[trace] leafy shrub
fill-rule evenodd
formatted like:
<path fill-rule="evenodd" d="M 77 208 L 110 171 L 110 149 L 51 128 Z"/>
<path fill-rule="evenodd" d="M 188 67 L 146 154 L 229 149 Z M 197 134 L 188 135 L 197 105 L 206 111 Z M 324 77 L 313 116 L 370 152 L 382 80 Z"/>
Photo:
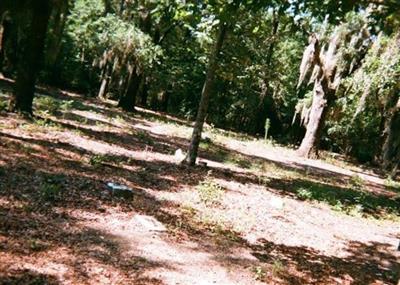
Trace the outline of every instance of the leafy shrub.
<path fill-rule="evenodd" d="M 364 190 L 365 186 L 364 180 L 358 175 L 353 175 L 355 176 L 352 176 L 349 182 L 349 188 L 360 191 Z"/>
<path fill-rule="evenodd" d="M 400 191 L 400 182 L 398 182 L 394 180 L 391 177 L 387 177 L 389 178 L 385 179 L 384 183 L 386 188 L 392 189 L 396 191 Z"/>
<path fill-rule="evenodd" d="M 0 111 L 7 111 L 8 109 L 8 102 L 4 100 L 5 101 L 1 100 L 0 103 Z"/>
<path fill-rule="evenodd" d="M 61 105 L 58 100 L 55 99 L 47 96 L 41 96 L 36 99 L 36 102 L 37 106 L 42 112 L 50 114 L 54 114 L 59 110 Z"/>
<path fill-rule="evenodd" d="M 60 109 L 64 111 L 68 111 L 76 107 L 74 106 L 76 105 L 74 101 L 73 100 L 69 100 L 67 101 L 63 101 L 60 105 Z"/>

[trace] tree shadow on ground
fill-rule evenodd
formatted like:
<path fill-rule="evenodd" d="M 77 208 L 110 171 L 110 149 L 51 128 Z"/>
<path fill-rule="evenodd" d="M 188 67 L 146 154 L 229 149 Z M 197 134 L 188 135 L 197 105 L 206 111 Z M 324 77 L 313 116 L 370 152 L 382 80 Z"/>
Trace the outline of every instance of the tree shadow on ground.
<path fill-rule="evenodd" d="M 347 246 L 348 255 L 346 257 L 326 256 L 313 249 L 301 246 L 289 246 L 281 244 L 276 244 L 262 238 L 257 245 L 250 246 L 253 250 L 253 255 L 263 262 L 272 263 L 277 260 L 282 263 L 283 269 L 278 273 L 279 277 L 289 284 L 334 284 L 341 283 L 339 279 L 343 279 L 350 284 L 355 284 L 359 285 L 368 284 L 372 284 L 379 281 L 388 284 L 396 284 L 400 272 L 396 256 L 389 253 L 393 250 L 389 244 L 375 243 L 365 244 L 357 242 L 349 242 Z M 289 270 L 294 268 L 297 271 L 302 273 L 299 276 L 291 275 Z"/>
<path fill-rule="evenodd" d="M 211 169 L 212 177 L 235 181 L 245 184 L 260 184 L 260 177 L 254 174 L 216 167 L 200 167 L 193 169 L 165 161 L 157 160 L 147 161 L 133 158 L 129 156 L 111 154 L 100 157 L 102 165 L 94 166 L 72 160 L 66 160 L 62 154 L 57 153 L 59 149 L 66 150 L 81 156 L 86 156 L 89 161 L 95 154 L 87 150 L 67 143 L 42 140 L 30 138 L 24 138 L 2 133 L 2 136 L 12 139 L 42 146 L 47 150 L 43 152 L 53 152 L 58 159 L 53 165 L 50 161 L 47 166 L 50 169 L 59 165 L 59 161 L 63 161 L 63 167 L 73 171 L 78 170 L 87 174 L 96 175 L 99 171 L 103 172 L 104 182 L 108 180 L 115 180 L 114 173 L 118 172 L 120 177 L 124 178 L 135 186 L 145 187 L 160 191 L 170 191 L 178 186 L 192 186 L 200 183 Z M 280 195 L 288 195 L 296 198 L 320 201 L 328 204 L 341 210 L 345 211 L 361 206 L 360 213 L 365 213 L 378 218 L 384 217 L 387 213 L 400 214 L 400 207 L 398 201 L 387 196 L 372 193 L 357 185 L 353 187 L 349 180 L 342 180 L 336 181 L 336 177 L 331 178 L 326 183 L 314 182 L 321 179 L 318 174 L 310 173 L 283 163 L 279 164 L 272 162 L 266 162 L 273 165 L 276 171 L 280 169 L 284 171 L 290 170 L 305 178 L 269 178 L 261 182 L 272 191 Z M 103 133 L 91 130 L 87 131 L 96 140 L 103 139 L 109 143 L 113 142 L 126 149 L 142 150 L 146 143 L 139 139 L 141 147 L 132 145 L 132 138 L 128 135 L 109 133 Z M 152 152 L 170 154 L 175 147 L 179 145 L 179 140 L 175 138 L 173 142 L 168 139 L 148 134 L 152 141 L 158 141 L 157 145 L 153 145 Z M 233 152 L 235 156 L 239 156 L 243 161 L 252 159 L 240 153 Z M 123 169 L 122 164 L 137 168 L 134 172 L 128 169 Z M 217 146 L 223 151 L 228 151 L 221 146 Z M 19 151 L 24 147 L 18 147 L 15 152 Z M 259 159 L 259 163 L 268 161 Z M 174 181 L 166 177 L 174 177 Z M 18 141 L 13 147 L 19 146 Z"/>
<path fill-rule="evenodd" d="M 367 284 L 376 280 L 392 284 L 395 280 L 385 267 L 378 265 L 372 266 L 377 256 L 391 268 L 394 262 L 394 257 L 388 249 L 381 251 L 383 245 L 374 245 L 362 244 L 349 246 L 353 251 L 345 258 L 326 256 L 318 251 L 303 247 L 295 247 L 273 243 L 267 240 L 258 241 L 263 245 L 249 244 L 240 234 L 232 230 L 216 229 L 211 225 L 200 224 L 194 220 L 192 216 L 182 212 L 179 204 L 165 200 L 161 201 L 149 194 L 147 190 L 166 191 L 176 191 L 181 187 L 198 185 L 212 169 L 212 177 L 235 181 L 245 184 L 250 183 L 259 184 L 259 177 L 253 174 L 215 167 L 204 167 L 188 168 L 177 165 L 171 161 L 152 160 L 148 161 L 121 155 L 110 154 L 110 158 L 97 166 L 89 165 L 86 159 L 96 154 L 83 148 L 63 142 L 23 137 L 1 133 L 0 148 L 0 198 L 21 204 L 21 207 L 0 207 L 0 231 L 10 240 L 15 240 L 7 245 L 8 252 L 15 255 L 30 256 L 66 246 L 82 261 L 92 259 L 101 264 L 114 267 L 139 284 L 163 284 L 158 280 L 147 280 L 139 274 L 146 269 L 171 268 L 171 264 L 154 263 L 139 256 L 129 256 L 139 267 L 125 262 L 120 241 L 116 236 L 87 227 L 78 231 L 73 228 L 80 222 L 69 215 L 67 211 L 59 212 L 60 207 L 66 210 L 83 210 L 102 214 L 110 207 L 117 207 L 127 212 L 142 213 L 154 217 L 168 228 L 169 234 L 183 236 L 197 243 L 198 249 L 210 253 L 215 260 L 227 267 L 231 264 L 246 267 L 255 265 L 254 260 L 233 257 L 236 248 L 250 249 L 259 261 L 268 264 L 274 263 L 274 257 L 279 258 L 295 269 L 278 275 L 285 283 L 298 284 L 308 283 L 311 279 L 320 284 L 335 283 L 333 278 L 343 278 L 349 275 L 356 284 Z M 137 145 L 144 146 L 143 137 L 132 140 L 134 136 L 109 133 L 103 134 L 82 127 L 80 131 L 96 140 L 100 140 L 130 149 L 138 149 Z M 328 199 L 331 195 L 336 199 L 345 201 L 348 197 L 342 188 L 325 190 L 326 184 L 312 183 L 306 179 L 297 181 L 297 186 L 313 188 L 312 193 L 316 200 Z M 184 145 L 188 141 L 171 137 L 164 137 L 145 132 L 155 143 L 153 151 L 160 153 L 169 153 L 173 150 Z M 126 184 L 134 189 L 133 199 L 120 199 L 109 195 L 103 184 L 108 181 L 117 181 Z M 270 185 L 278 194 L 293 196 L 292 185 L 293 181 L 288 179 L 271 180 Z M 308 175 L 305 169 L 242 154 L 237 152 L 241 159 L 250 161 L 256 159 L 261 162 L 273 163 L 278 167 Z M 62 194 L 50 202 L 43 200 L 43 185 L 60 185 Z M 88 281 L 88 274 L 79 270 L 81 263 L 69 263 L 75 270 L 78 280 Z M 217 144 L 214 151 L 235 152 Z M 208 159 L 213 159 L 213 150 L 210 150 Z M 65 152 L 73 153 L 75 157 L 68 157 Z M 84 157 L 80 161 L 76 157 Z"/>
<path fill-rule="evenodd" d="M 160 284 L 164 284 L 161 280 L 145 277 L 145 271 L 160 268 L 169 269 L 173 268 L 173 264 L 167 264 L 162 262 L 149 260 L 141 256 L 125 252 L 125 241 L 118 236 L 89 226 L 82 226 L 82 219 L 69 215 L 69 211 L 82 210 L 103 213 L 106 205 L 112 207 L 121 204 L 132 211 L 134 207 L 129 202 L 114 200 L 100 191 L 94 193 L 92 188 L 97 182 L 85 179 L 85 188 L 79 189 L 72 189 L 79 177 L 72 176 L 64 177 L 58 173 L 44 173 L 39 171 L 35 173 L 36 177 L 46 176 L 46 181 L 60 181 L 61 176 L 64 180 L 66 188 L 59 190 L 63 192 L 58 197 L 50 200 L 44 197 L 41 189 L 37 189 L 18 183 L 18 189 L 8 183 L 18 181 L 18 177 L 3 181 L 1 184 L 0 199 L 10 202 L 4 205 L 0 205 L 0 239 L 7 242 L 0 243 L 1 253 L 10 255 L 12 259 L 9 266 L 3 261 L 0 270 L 8 272 L 15 266 L 17 261 L 22 260 L 33 262 L 36 258 L 40 259 L 49 253 L 48 262 L 61 263 L 71 269 L 74 283 L 87 284 L 94 284 L 99 276 L 94 273 L 96 268 L 108 268 L 119 273 L 119 284 Z M 20 171 L 14 176 L 22 176 L 27 174 Z M 151 200 L 152 207 L 157 207 L 156 201 Z M 52 251 L 57 254 L 57 258 L 51 255 Z M 32 284 L 49 284 L 45 282 Z M 29 174 L 28 179 L 35 177 Z M 18 284 L 29 284 L 31 283 L 14 283 Z M 79 197 L 76 192 L 80 192 Z"/>
<path fill-rule="evenodd" d="M 271 189 L 271 190 L 280 192 L 298 199 L 323 202 L 333 207 L 337 210 L 346 212 L 349 211 L 354 210 L 358 211 L 358 214 L 367 214 L 379 219 L 389 214 L 400 216 L 400 203 L 394 199 L 381 195 L 375 195 L 362 189 L 357 189 L 355 185 L 353 189 L 351 185 L 334 186 L 330 184 L 326 184 L 308 180 L 295 178 L 297 179 L 272 179 L 265 185 Z"/>
<path fill-rule="evenodd" d="M 133 160 L 131 164 L 142 167 L 142 174 L 137 177 L 130 171 L 125 171 L 117 165 L 104 165 L 99 168 L 94 168 L 82 162 L 65 163 L 66 158 L 53 152 L 59 147 L 82 154 L 82 150 L 67 144 L 55 144 L 41 140 L 19 138 L 21 141 L 43 146 L 41 152 L 50 154 L 49 159 L 30 159 L 31 151 L 24 156 L 13 156 L 18 150 L 18 137 L 2 135 L 3 145 L 7 146 L 0 159 L 6 163 L 0 174 L 1 198 L 16 200 L 25 205 L 21 208 L 2 208 L 0 230 L 11 240 L 18 240 L 14 243 L 10 242 L 4 250 L 17 255 L 31 255 L 65 246 L 71 249 L 82 260 L 94 259 L 99 263 L 111 266 L 143 284 L 161 284 L 160 280 L 147 280 L 137 272 L 153 268 L 171 268 L 172 264 L 160 264 L 145 260 L 139 256 L 129 256 L 130 260 L 139 265 L 135 267 L 122 256 L 118 238 L 103 232 L 88 228 L 75 232 L 66 228 L 65 224 L 73 225 L 80 222 L 56 210 L 61 207 L 72 210 L 83 210 L 103 213 L 109 207 L 121 207 L 126 211 L 133 211 L 155 217 L 159 221 L 166 225 L 172 235 L 183 235 L 189 239 L 198 243 L 198 249 L 211 253 L 213 258 L 226 266 L 255 266 L 254 261 L 234 257 L 235 248 L 243 248 L 251 250 L 259 261 L 266 264 L 274 264 L 274 257 L 282 259 L 289 268 L 293 267 L 295 271 L 281 272 L 278 277 L 288 283 L 295 284 L 303 284 L 313 280 L 318 284 L 334 283 L 334 278 L 343 278 L 349 275 L 356 284 L 366 284 L 370 281 L 377 280 L 392 284 L 395 277 L 388 270 L 377 265 L 372 266 L 376 256 L 380 256 L 381 260 L 392 266 L 395 257 L 375 247 L 366 245 L 352 246 L 353 251 L 348 258 L 339 258 L 326 256 L 312 249 L 275 244 L 265 239 L 262 246 L 251 245 L 238 233 L 231 230 L 215 229 L 211 225 L 199 224 L 189 215 L 179 212 L 180 205 L 171 202 L 158 200 L 144 190 L 150 188 L 154 190 L 166 191 L 181 185 L 195 185 L 204 178 L 210 168 L 201 168 L 189 169 L 166 162 Z M 130 182 L 136 192 L 132 200 L 114 198 L 105 192 L 104 182 L 116 174 Z M 58 181 L 62 186 L 64 193 L 61 198 L 51 202 L 44 202 L 40 186 L 49 181 Z M 257 178 L 245 173 L 237 173 L 216 168 L 211 168 L 215 177 L 222 177 L 245 183 L 256 183 Z M 79 271 L 80 262 L 68 264 L 75 270 L 78 280 L 88 280 L 86 273 Z M 289 185 L 274 185 L 282 195 L 293 195 L 288 189 Z M 167 175 L 177 177 L 176 181 L 168 181 L 168 186 L 161 183 Z M 11 140 L 7 145 L 3 140 Z M 22 166 L 24 162 L 32 165 Z M 107 168 L 113 170 L 108 174 Z"/>
<path fill-rule="evenodd" d="M 24 270 L 13 270 L 3 275 L 0 274 L 0 285 L 19 285 L 23 284 L 28 285 L 54 285 L 61 284 L 55 276 L 49 275 L 39 273 L 31 270 L 26 269 Z"/>

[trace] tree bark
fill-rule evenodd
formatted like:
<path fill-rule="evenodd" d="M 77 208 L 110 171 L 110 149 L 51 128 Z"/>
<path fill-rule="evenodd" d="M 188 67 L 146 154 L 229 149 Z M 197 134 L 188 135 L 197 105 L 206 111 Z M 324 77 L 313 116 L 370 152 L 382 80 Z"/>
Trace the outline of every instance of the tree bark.
<path fill-rule="evenodd" d="M 187 165 L 194 166 L 196 162 L 198 151 L 199 146 L 204 123 L 208 108 L 209 103 L 209 99 L 212 91 L 215 77 L 215 73 L 218 66 L 218 58 L 222 48 L 223 42 L 225 38 L 227 30 L 227 25 L 222 20 L 219 29 L 218 34 L 213 51 L 212 52 L 209 59 L 209 64 L 203 89 L 195 123 L 192 136 L 187 155 L 184 161 Z"/>
<path fill-rule="evenodd" d="M 168 110 L 169 103 L 171 92 L 169 90 L 171 89 L 167 88 L 169 89 L 163 91 L 161 99 L 161 103 L 160 110 L 164 112 L 167 112 Z"/>
<path fill-rule="evenodd" d="M 50 0 L 28 0 L 23 4 L 26 4 L 26 9 L 20 9 L 26 13 L 30 11 L 31 15 L 20 15 L 23 17 L 28 16 L 29 18 L 26 25 L 21 26 L 24 30 L 25 33 L 17 63 L 17 74 L 13 99 L 11 103 L 12 109 L 14 111 L 32 114 L 32 105 L 34 94 L 35 84 L 43 54 L 44 45 L 50 13 Z M 18 21 L 22 21 L 20 17 Z M 17 24 L 21 25 L 21 22 Z"/>
<path fill-rule="evenodd" d="M 400 97 L 393 108 L 392 106 L 391 110 L 390 110 L 385 124 L 384 135 L 384 143 L 382 149 L 382 164 L 384 169 L 390 170 L 397 169 L 398 164 L 400 159 Z"/>
<path fill-rule="evenodd" d="M 140 101 L 140 103 L 142 107 L 147 107 L 148 94 L 149 88 L 147 80 L 147 79 L 144 74 L 143 76 L 141 92 Z"/>
<path fill-rule="evenodd" d="M 108 63 L 106 63 L 103 70 L 101 83 L 99 91 L 98 96 L 100 99 L 104 99 L 105 97 L 106 91 L 108 87 L 110 79 L 110 68 Z"/>
<path fill-rule="evenodd" d="M 51 26 L 51 35 L 50 39 L 47 44 L 48 44 L 46 52 L 47 58 L 47 65 L 51 67 L 56 63 L 59 53 L 61 48 L 62 36 L 66 22 L 68 9 L 68 5 L 69 1 L 63 0 L 58 0 L 52 2 L 56 2 L 55 3 L 52 13 L 51 20 L 52 25 Z"/>
<path fill-rule="evenodd" d="M 135 110 L 136 99 L 139 89 L 142 76 L 139 74 L 137 74 L 137 68 L 134 68 L 129 77 L 128 82 L 128 86 L 127 90 L 123 96 L 121 96 L 118 105 L 120 107 L 124 110 L 128 112 L 134 112 Z"/>
<path fill-rule="evenodd" d="M 7 13 L 8 12 L 4 12 L 0 14 L 0 77 L 2 77 L 2 71 L 4 56 L 4 48 L 6 35 L 5 28 L 5 20 Z"/>
<path fill-rule="evenodd" d="M 113 13 L 113 9 L 112 4 L 110 0 L 103 0 L 104 10 L 104 15 L 106 15 L 110 13 Z"/>
<path fill-rule="evenodd" d="M 313 93 L 313 97 L 310 115 L 309 116 L 309 120 L 307 124 L 306 133 L 298 150 L 297 154 L 302 157 L 309 157 L 314 148 L 316 150 L 319 141 L 320 133 L 322 129 L 325 120 L 327 109 L 328 102 L 326 94 L 326 90 L 324 90 L 322 82 L 315 82 Z"/>

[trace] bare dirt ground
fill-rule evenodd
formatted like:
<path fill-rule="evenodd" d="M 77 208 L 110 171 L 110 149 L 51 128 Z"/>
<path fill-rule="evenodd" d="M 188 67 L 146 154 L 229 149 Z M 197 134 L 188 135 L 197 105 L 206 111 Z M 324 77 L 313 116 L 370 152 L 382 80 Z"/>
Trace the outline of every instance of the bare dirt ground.
<path fill-rule="evenodd" d="M 313 160 L 300 159 L 289 149 L 220 130 L 208 127 L 201 147 L 200 160 L 205 163 L 195 168 L 180 166 L 174 151 L 186 148 L 191 131 L 190 124 L 173 117 L 141 109 L 134 114 L 123 113 L 110 104 L 72 94 L 62 93 L 55 98 L 41 96 L 36 102 L 36 120 L 28 121 L 10 113 L 0 112 L 0 284 L 396 284 L 400 274 L 398 244 L 400 237 L 400 216 L 399 189 L 371 169 L 365 169 L 339 159 Z M 118 182 L 133 189 L 133 196 L 125 198 L 112 196 L 106 187 L 106 182 Z"/>

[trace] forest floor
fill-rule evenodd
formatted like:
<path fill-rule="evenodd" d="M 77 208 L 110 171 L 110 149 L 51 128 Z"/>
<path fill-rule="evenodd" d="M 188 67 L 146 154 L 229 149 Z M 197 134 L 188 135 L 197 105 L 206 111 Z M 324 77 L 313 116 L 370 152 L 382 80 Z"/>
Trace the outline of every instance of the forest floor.
<path fill-rule="evenodd" d="M 200 152 L 201 165 L 194 168 L 179 165 L 176 149 L 186 150 L 191 132 L 190 123 L 167 115 L 140 109 L 133 115 L 122 112 L 109 102 L 87 99 L 75 94 L 60 92 L 52 97 L 41 95 L 35 100 L 35 119 L 27 120 L 4 111 L 7 94 L 0 95 L 0 145 L 0 284 L 267 284 L 396 284 L 400 273 L 398 244 L 400 237 L 400 184 L 379 175 L 379 170 L 365 168 L 329 154 L 323 160 L 299 159 L 291 149 L 207 126 Z M 133 189 L 133 196 L 122 197 L 112 196 L 106 186 L 108 182 L 120 183 Z"/>

